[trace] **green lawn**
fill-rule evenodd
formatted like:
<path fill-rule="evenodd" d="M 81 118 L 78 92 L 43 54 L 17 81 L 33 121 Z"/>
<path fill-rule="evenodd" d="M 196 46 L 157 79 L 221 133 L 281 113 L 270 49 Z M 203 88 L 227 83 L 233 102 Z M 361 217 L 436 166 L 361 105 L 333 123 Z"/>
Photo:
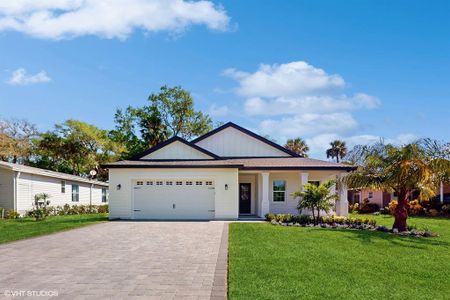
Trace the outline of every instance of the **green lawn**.
<path fill-rule="evenodd" d="M 12 241 L 51 233 L 75 228 L 100 222 L 107 221 L 107 214 L 86 214 L 84 215 L 58 216 L 49 217 L 43 221 L 35 221 L 31 218 L 27 218 L 10 220 L 0 220 L 0 243 L 3 243 Z"/>
<path fill-rule="evenodd" d="M 380 232 L 275 226 L 265 223 L 230 223 L 229 250 L 229 295 L 231 299 L 449 299 L 450 291 L 450 219 L 411 218 L 408 224 L 414 224 L 420 228 L 425 227 L 440 234 L 438 238 L 417 238 L 396 236 Z M 390 216 L 369 216 L 376 219 L 377 223 L 391 227 L 393 220 Z"/>

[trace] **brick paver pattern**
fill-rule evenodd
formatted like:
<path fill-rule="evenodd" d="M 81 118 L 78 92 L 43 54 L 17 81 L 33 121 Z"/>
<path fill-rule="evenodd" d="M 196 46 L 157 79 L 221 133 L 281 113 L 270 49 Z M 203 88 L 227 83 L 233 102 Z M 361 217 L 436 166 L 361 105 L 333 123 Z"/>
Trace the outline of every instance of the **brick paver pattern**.
<path fill-rule="evenodd" d="M 58 291 L 58 296 L 48 299 L 208 299 L 220 296 L 220 290 L 226 295 L 225 287 L 213 288 L 214 284 L 225 285 L 218 280 L 218 276 L 226 274 L 223 250 L 219 252 L 223 235 L 227 232 L 224 228 L 224 222 L 130 222 L 120 221 L 100 224 L 16 242 L 0 245 L 0 298 L 5 297 L 4 291 Z M 222 263 L 217 271 L 215 267 Z"/>

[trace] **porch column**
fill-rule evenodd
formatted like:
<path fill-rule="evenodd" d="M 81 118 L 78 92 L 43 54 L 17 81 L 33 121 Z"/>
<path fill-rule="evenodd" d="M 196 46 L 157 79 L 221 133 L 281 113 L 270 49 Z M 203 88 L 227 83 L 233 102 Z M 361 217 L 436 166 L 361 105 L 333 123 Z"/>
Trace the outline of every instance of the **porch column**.
<path fill-rule="evenodd" d="M 347 186 L 340 182 L 339 185 L 339 192 L 338 190 L 339 197 L 339 201 L 336 202 L 336 214 L 339 216 L 347 216 L 348 214 L 348 200 L 347 196 L 348 192 Z M 348 174 L 346 173 L 340 173 L 339 175 L 339 179 L 341 180 Z"/>
<path fill-rule="evenodd" d="M 444 201 L 444 185 L 442 181 L 440 183 L 440 202 L 443 203 Z"/>
<path fill-rule="evenodd" d="M 300 173 L 300 175 L 301 183 L 300 181 L 301 186 L 301 190 L 303 190 L 303 186 L 307 183 L 308 183 L 308 181 L 309 173 Z"/>
<path fill-rule="evenodd" d="M 261 214 L 260 217 L 264 217 L 266 215 L 265 214 L 269 213 L 269 208 L 270 210 L 269 203 L 269 173 L 261 173 L 262 179 L 262 185 L 261 204 L 261 211 L 260 209 Z"/>

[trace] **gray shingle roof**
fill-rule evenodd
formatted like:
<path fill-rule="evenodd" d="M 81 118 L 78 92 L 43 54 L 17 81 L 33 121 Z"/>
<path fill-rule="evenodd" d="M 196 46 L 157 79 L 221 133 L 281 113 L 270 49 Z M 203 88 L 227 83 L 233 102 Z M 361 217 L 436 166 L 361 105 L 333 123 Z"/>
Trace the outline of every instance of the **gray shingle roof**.
<path fill-rule="evenodd" d="M 128 160 L 105 164 L 104 167 L 109 168 L 203 168 L 235 168 L 252 170 L 275 169 L 281 170 L 286 169 L 334 169 L 351 170 L 355 168 L 348 165 L 308 158 L 294 157 L 278 157 L 274 158 L 239 158 L 227 159 L 205 160 Z"/>

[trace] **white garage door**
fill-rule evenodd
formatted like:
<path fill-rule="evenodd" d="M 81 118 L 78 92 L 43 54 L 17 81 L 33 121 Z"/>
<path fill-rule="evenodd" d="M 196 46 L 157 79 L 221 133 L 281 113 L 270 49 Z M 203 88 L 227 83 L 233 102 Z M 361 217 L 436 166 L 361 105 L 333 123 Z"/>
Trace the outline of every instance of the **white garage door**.
<path fill-rule="evenodd" d="M 134 205 L 133 209 L 134 213 L 134 219 L 214 219 L 214 202 L 215 194 L 213 180 L 197 179 L 149 179 L 147 180 L 138 180 L 133 182 L 134 187 L 133 192 Z"/>

